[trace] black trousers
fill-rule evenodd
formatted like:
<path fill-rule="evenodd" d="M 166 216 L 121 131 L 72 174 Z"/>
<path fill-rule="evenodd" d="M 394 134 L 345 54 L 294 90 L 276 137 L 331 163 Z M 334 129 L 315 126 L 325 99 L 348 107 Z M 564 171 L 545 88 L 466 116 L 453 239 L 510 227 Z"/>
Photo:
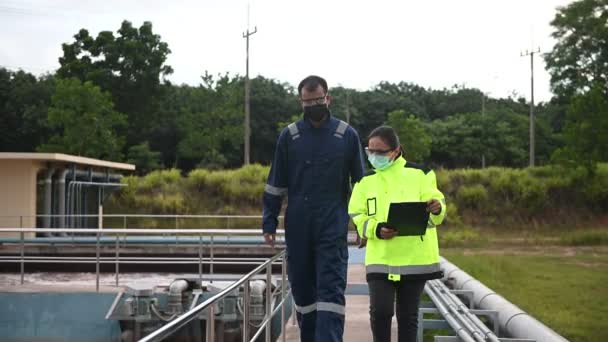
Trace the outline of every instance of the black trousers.
<path fill-rule="evenodd" d="M 398 328 L 398 342 L 416 342 L 417 334 L 419 304 L 426 280 L 403 280 L 396 282 L 386 279 L 368 279 L 368 283 L 370 295 L 370 319 L 373 337 L 374 342 L 391 342 L 391 326 L 392 318 L 396 309 Z"/>

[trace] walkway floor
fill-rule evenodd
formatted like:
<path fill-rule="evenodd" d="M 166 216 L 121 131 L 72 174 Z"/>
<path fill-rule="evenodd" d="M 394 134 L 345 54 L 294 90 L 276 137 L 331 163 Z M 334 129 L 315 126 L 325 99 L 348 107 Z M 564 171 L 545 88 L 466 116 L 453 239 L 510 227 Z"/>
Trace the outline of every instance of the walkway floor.
<path fill-rule="evenodd" d="M 365 273 L 365 269 L 363 263 L 363 251 L 353 248 L 348 249 L 350 253 L 348 273 L 348 283 L 346 301 L 346 315 L 344 335 L 343 341 L 354 342 L 368 342 L 372 341 L 371 330 L 369 320 L 369 296 L 365 294 L 349 294 L 348 287 L 357 286 L 361 284 L 366 284 Z M 291 342 L 299 342 L 299 329 L 297 325 L 293 325 L 291 319 L 286 328 L 286 341 Z M 395 318 L 393 318 L 392 340 L 397 342 L 397 328 Z M 281 336 L 278 340 L 279 342 L 283 341 Z"/>

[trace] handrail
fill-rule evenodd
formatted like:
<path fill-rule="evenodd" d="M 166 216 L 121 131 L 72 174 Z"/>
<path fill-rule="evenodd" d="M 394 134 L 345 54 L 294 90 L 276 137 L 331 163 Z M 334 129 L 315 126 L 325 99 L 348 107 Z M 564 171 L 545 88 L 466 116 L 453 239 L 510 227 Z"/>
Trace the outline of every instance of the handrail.
<path fill-rule="evenodd" d="M 223 218 L 246 219 L 263 218 L 263 215 L 222 215 L 202 214 L 198 215 L 194 214 L 123 214 L 102 214 L 101 217 L 115 218 L 120 217 L 137 218 L 141 217 L 142 218 Z M 26 218 L 37 217 L 97 217 L 100 215 L 94 214 L 38 214 L 34 215 L 0 215 L 0 218 L 15 218 L 22 217 Z M 279 220 L 285 216 L 278 216 Z"/>
<path fill-rule="evenodd" d="M 285 251 L 281 251 L 260 265 L 237 281 L 233 283 L 217 294 L 203 302 L 177 318 L 173 320 L 139 341 L 140 342 L 145 342 L 160 341 L 165 338 L 170 336 L 177 331 L 198 317 L 201 312 L 223 298 L 242 285 L 247 282 L 265 268 L 266 268 L 277 260 L 285 257 Z M 245 295 L 247 292 L 247 286 L 245 286 Z M 269 313 L 271 308 L 266 308 Z M 281 284 L 281 286 L 285 286 L 285 284 Z M 245 322 L 247 325 L 249 322 Z"/>
<path fill-rule="evenodd" d="M 203 250 L 203 236 L 211 237 L 208 243 L 210 251 L 210 274 L 214 274 L 213 267 L 216 263 L 214 255 L 214 237 L 225 237 L 229 238 L 237 236 L 257 237 L 261 238 L 261 229 L 186 229 L 182 228 L 168 229 L 155 229 L 109 228 L 105 229 L 95 228 L 0 228 L 0 234 L 8 232 L 18 233 L 19 237 L 12 243 L 20 245 L 19 260 L 15 257 L 10 259 L 0 260 L 0 263 L 20 263 L 21 286 L 24 282 L 26 263 L 54 263 L 54 260 L 26 259 L 25 254 L 26 245 L 39 243 L 25 240 L 25 233 L 83 233 L 91 235 L 95 240 L 95 260 L 90 259 L 90 263 L 95 263 L 96 285 L 96 290 L 99 291 L 100 279 L 100 264 L 108 264 L 107 258 L 101 257 L 101 236 L 115 238 L 114 256 L 116 287 L 119 283 L 119 265 L 125 261 L 119 257 L 120 251 L 121 239 L 126 239 L 126 235 L 143 235 L 147 234 L 166 235 L 179 239 L 187 236 L 198 237 L 199 278 L 202 278 Z M 277 230 L 276 235 L 284 238 L 285 230 Z M 185 263 L 173 261 L 156 262 L 159 263 Z M 276 243 L 280 246 L 284 239 L 278 239 Z M 88 263 L 81 260 L 74 263 Z M 52 243 L 52 241 L 42 241 L 42 243 Z"/>
<path fill-rule="evenodd" d="M 126 229 L 122 228 L 106 228 L 102 229 L 96 228 L 0 228 L 0 233 L 7 232 L 36 233 L 54 233 L 52 232 L 60 233 L 64 232 L 69 233 L 108 234 L 159 234 L 183 234 L 204 235 L 222 235 L 226 234 L 233 235 L 261 235 L 261 228 L 241 229 L 220 229 L 222 228 L 204 229 L 197 228 L 187 229 L 182 228 L 174 229 L 161 228 L 157 229 L 151 228 L 146 228 L 136 229 L 130 228 Z M 276 235 L 284 235 L 285 230 L 281 229 L 276 231 Z"/>

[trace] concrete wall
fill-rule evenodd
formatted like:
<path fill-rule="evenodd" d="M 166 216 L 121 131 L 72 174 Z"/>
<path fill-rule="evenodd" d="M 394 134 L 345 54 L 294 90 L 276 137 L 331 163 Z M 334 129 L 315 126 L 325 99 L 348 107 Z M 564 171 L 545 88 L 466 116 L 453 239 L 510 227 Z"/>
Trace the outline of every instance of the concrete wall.
<path fill-rule="evenodd" d="M 115 293 L 0 293 L 0 341 L 23 342 L 30 341 L 97 342 L 120 342 L 120 329 L 119 322 L 115 321 L 105 320 L 105 314 L 109 309 L 115 297 Z"/>
<path fill-rule="evenodd" d="M 20 216 L 23 216 L 22 227 L 27 228 L 32 228 L 36 226 L 36 219 L 37 173 L 43 167 L 40 162 L 29 160 L 0 160 L 0 227 L 9 228 L 16 228 L 20 227 Z M 0 237 L 20 237 L 19 233 L 0 233 Z M 34 233 L 28 233 L 25 237 L 34 237 Z"/>

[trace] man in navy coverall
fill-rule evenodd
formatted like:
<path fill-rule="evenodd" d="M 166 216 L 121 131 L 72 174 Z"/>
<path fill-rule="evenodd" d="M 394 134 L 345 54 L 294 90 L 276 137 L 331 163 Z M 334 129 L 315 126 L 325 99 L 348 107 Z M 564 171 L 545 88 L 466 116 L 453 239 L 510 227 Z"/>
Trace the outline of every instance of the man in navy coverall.
<path fill-rule="evenodd" d="M 364 173 L 361 145 L 357 132 L 346 123 L 332 116 L 329 110 L 330 98 L 326 81 L 319 76 L 310 76 L 299 82 L 298 93 L 304 114 L 303 118 L 283 129 L 278 139 L 274 159 L 263 196 L 263 231 L 266 242 L 273 246 L 283 197 L 287 196 L 288 204 L 285 215 L 288 273 L 296 308 L 302 342 L 342 341 L 344 327 L 345 307 L 344 292 L 346 285 L 348 253 L 347 246 L 347 232 L 349 220 L 347 208 L 351 184 L 360 180 Z"/>

